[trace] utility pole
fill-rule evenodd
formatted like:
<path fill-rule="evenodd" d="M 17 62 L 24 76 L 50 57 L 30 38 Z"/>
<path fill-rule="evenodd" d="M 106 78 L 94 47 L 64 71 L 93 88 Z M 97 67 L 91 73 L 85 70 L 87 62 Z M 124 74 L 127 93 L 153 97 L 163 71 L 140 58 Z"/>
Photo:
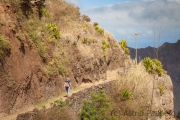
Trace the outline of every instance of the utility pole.
<path fill-rule="evenodd" d="M 158 32 L 157 36 L 154 28 L 154 23 L 153 25 L 154 39 L 154 58 L 158 58 L 157 59 L 159 58 L 159 54 L 158 54 L 160 50 L 160 44 L 161 34 L 162 22 L 161 22 L 159 30 L 159 34 Z M 157 49 L 156 46 L 156 40 L 157 42 Z"/>
<path fill-rule="evenodd" d="M 137 64 L 137 48 L 138 36 L 142 34 L 138 33 L 133 33 L 135 34 L 131 34 L 135 37 L 135 41 L 136 45 L 135 44 L 136 48 L 136 55 L 135 60 L 136 66 Z"/>

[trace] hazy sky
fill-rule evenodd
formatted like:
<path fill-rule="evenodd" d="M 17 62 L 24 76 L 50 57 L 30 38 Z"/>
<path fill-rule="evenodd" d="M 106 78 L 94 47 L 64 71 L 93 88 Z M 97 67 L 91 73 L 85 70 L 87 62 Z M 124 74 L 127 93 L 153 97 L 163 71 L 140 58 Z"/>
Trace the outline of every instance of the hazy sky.
<path fill-rule="evenodd" d="M 135 47 L 135 39 L 132 34 L 135 33 L 141 33 L 141 36 L 138 37 L 138 48 L 140 48 L 150 46 L 154 46 L 154 34 L 155 36 L 156 42 L 158 39 L 158 35 L 160 35 L 160 42 L 161 46 L 164 42 L 176 43 L 175 42 L 180 39 L 180 0 L 66 0 L 80 7 L 81 13 L 81 14 L 85 14 L 89 16 L 90 17 L 92 22 L 98 22 L 101 27 L 110 32 L 114 36 L 116 40 L 120 41 L 124 37 L 127 41 L 129 46 L 131 47 Z M 153 31 L 153 27 L 154 25 L 154 29 Z"/>

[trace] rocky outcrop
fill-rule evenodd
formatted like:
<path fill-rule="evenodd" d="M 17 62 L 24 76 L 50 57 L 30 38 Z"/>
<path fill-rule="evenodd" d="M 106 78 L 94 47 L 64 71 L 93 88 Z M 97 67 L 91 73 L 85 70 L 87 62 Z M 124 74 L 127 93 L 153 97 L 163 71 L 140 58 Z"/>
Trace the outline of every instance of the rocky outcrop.
<path fill-rule="evenodd" d="M 169 119 L 171 120 L 175 119 L 174 116 L 174 103 L 173 98 L 174 100 L 173 91 L 173 86 L 171 80 L 171 78 L 167 75 L 166 75 L 162 77 L 156 77 L 153 84 L 154 84 L 153 87 L 152 102 L 153 106 L 152 109 L 158 111 L 158 110 L 162 110 L 164 115 L 160 118 L 163 120 L 167 120 Z M 159 118 L 153 118 L 157 120 Z M 162 89 L 162 93 L 161 91 L 160 89 Z M 163 86 L 162 87 L 162 88 L 159 87 Z"/>
<path fill-rule="evenodd" d="M 125 54 L 111 34 L 108 35 L 105 31 L 103 35 L 99 35 L 95 29 L 92 23 L 88 23 L 80 19 L 79 9 L 73 5 L 69 4 L 62 0 L 58 1 L 47 1 L 40 6 L 38 6 L 40 1 L 44 2 L 44 0 L 29 0 L 22 3 L 12 1 L 11 3 L 1 1 L 0 8 L 0 29 L 1 29 L 0 33 L 6 40 L 10 42 L 10 52 L 0 59 L 0 117 L 16 111 L 24 107 L 24 106 L 33 105 L 58 95 L 65 91 L 63 85 L 67 76 L 70 77 L 72 85 L 75 87 L 82 83 L 97 81 L 101 79 L 106 79 L 106 71 L 115 69 L 120 67 L 127 68 L 132 64 L 129 56 Z M 51 23 L 56 23 L 57 26 L 63 26 L 61 27 L 57 27 L 62 34 L 61 38 L 54 38 L 50 40 L 50 34 L 48 34 L 47 25 Z M 106 56 L 103 55 L 102 44 L 102 40 L 105 40 L 111 46 L 106 49 Z M 40 16 L 43 10 L 51 15 L 51 18 Z M 76 38 L 76 33 L 81 33 L 86 27 L 86 35 L 80 34 L 78 40 Z M 96 42 L 82 43 L 85 37 Z M 59 9 L 59 11 L 54 10 L 53 5 Z M 59 8 L 59 4 L 66 8 L 64 9 Z M 70 26 L 71 24 L 75 25 L 74 27 Z M 49 12 L 45 10 L 49 8 Z M 54 18 L 60 16 L 60 18 Z"/>
<path fill-rule="evenodd" d="M 17 120 L 33 120 L 36 115 L 37 115 L 38 111 L 38 109 L 34 109 L 32 112 L 28 112 L 23 114 L 19 114 L 17 117 Z"/>
<path fill-rule="evenodd" d="M 82 83 L 98 81 L 101 79 L 105 80 L 107 76 L 106 73 L 107 70 L 121 69 L 120 73 L 125 76 L 127 71 L 133 66 L 129 55 L 125 54 L 114 37 L 105 31 L 103 34 L 99 34 L 95 29 L 92 23 L 80 19 L 79 8 L 67 3 L 63 0 L 53 0 L 44 2 L 44 0 L 28 0 L 23 3 L 14 1 L 6 2 L 1 1 L 0 8 L 0 30 L 1 28 L 0 34 L 3 38 L 10 42 L 10 51 L 0 59 L 0 116 L 4 116 L 14 112 L 25 106 L 36 104 L 58 95 L 65 91 L 63 86 L 66 76 L 70 78 L 73 87 L 77 86 Z M 154 108 L 161 108 L 168 111 L 169 116 L 173 115 L 173 113 L 171 114 L 172 103 L 171 92 L 167 86 L 168 93 L 165 92 L 163 95 L 159 95 L 157 88 L 153 86 L 153 80 L 150 79 L 141 85 L 143 86 L 149 86 L 148 94 L 155 96 L 155 97 L 147 96 L 154 100 L 153 101 Z M 79 112 L 82 101 L 81 97 L 89 99 L 91 90 L 96 92 L 102 89 L 104 89 L 108 95 L 110 90 L 112 83 L 107 83 L 105 84 L 93 87 L 72 95 L 70 99 L 73 103 L 73 109 Z M 33 111 L 24 115 L 24 114 L 18 116 L 18 119 L 31 119 L 35 116 L 37 111 Z M 164 87 L 166 84 L 164 81 L 163 83 Z M 103 44 L 107 44 L 104 47 Z M 150 91 L 153 91 L 152 95 Z M 167 97 L 161 97 L 164 95 Z M 61 36 L 58 34 L 62 33 Z M 163 102 L 158 102 L 159 100 Z"/>
<path fill-rule="evenodd" d="M 115 81 L 110 81 L 112 82 L 108 82 L 104 84 L 100 84 L 100 85 L 89 88 L 81 91 L 77 93 L 72 94 L 66 101 L 66 102 L 70 102 L 72 104 L 71 108 L 72 108 L 74 113 L 78 113 L 80 111 L 82 104 L 85 99 L 88 100 L 92 99 L 91 98 L 91 93 L 93 92 L 97 93 L 101 90 L 102 90 L 108 95 L 110 95 L 110 90 L 112 85 L 115 84 Z M 34 111 L 28 112 L 21 114 L 18 115 L 16 120 L 33 120 L 33 118 L 35 118 L 38 112 L 38 110 L 36 109 L 32 110 Z"/>
<path fill-rule="evenodd" d="M 179 72 L 180 65 L 179 67 L 180 59 L 180 40 L 178 40 L 177 43 L 167 43 L 167 42 L 163 44 L 163 45 L 159 47 L 158 58 L 162 63 L 165 70 L 167 70 L 168 74 L 169 75 L 170 75 L 173 85 L 174 99 L 174 107 L 175 115 L 177 115 L 180 110 L 180 105 L 179 100 L 180 102 L 180 96 L 179 92 L 180 88 L 180 70 Z M 137 50 L 138 52 L 138 62 L 142 60 L 143 58 L 148 57 L 155 58 L 153 57 L 157 56 L 154 51 L 154 50 L 157 51 L 157 49 L 152 47 L 149 47 L 145 48 L 141 48 Z M 132 59 L 136 58 L 135 57 L 135 49 L 131 48 L 130 49 L 130 54 Z"/>
<path fill-rule="evenodd" d="M 104 83 L 105 84 L 100 84 L 97 86 L 93 86 L 90 88 L 85 89 L 77 93 L 72 94 L 66 101 L 73 104 L 70 106 L 76 115 L 81 109 L 83 102 L 83 100 L 91 100 L 91 93 L 93 92 L 98 93 L 98 91 L 102 90 L 104 91 L 106 95 L 110 97 L 111 101 L 114 101 L 114 99 L 118 100 L 121 96 L 117 96 L 123 91 L 119 91 L 117 90 L 126 88 L 124 86 L 130 87 L 128 88 L 132 90 L 132 96 L 131 100 L 127 101 L 118 101 L 119 107 L 118 105 L 113 109 L 112 114 L 117 115 L 115 116 L 119 118 L 126 117 L 127 120 L 145 119 L 158 120 L 175 120 L 174 115 L 173 92 L 173 88 L 171 80 L 169 76 L 165 75 L 161 77 L 150 75 L 146 73 L 144 68 L 140 68 L 141 72 L 144 73 L 143 75 L 136 72 L 131 73 L 133 69 L 130 70 L 123 79 L 116 80 Z M 33 110 L 32 112 L 26 112 L 28 113 L 18 115 L 17 120 L 21 120 L 23 118 L 27 118 L 28 119 L 32 117 L 32 113 L 36 118 L 36 114 Z M 140 107 L 143 112 L 141 112 L 141 116 L 138 116 L 139 109 Z M 45 110 L 41 110 L 41 115 L 46 114 Z M 134 77 L 134 79 L 128 83 L 127 81 L 132 80 L 129 76 Z M 128 107 L 131 111 L 126 111 L 127 109 Z M 160 86 L 162 86 L 162 91 L 160 90 Z M 116 92 L 115 97 L 112 95 Z M 117 103 L 113 103 L 114 106 Z M 136 114 L 131 113 L 133 112 L 136 113 Z M 114 91 L 115 88 L 117 91 Z M 137 71 L 140 69 L 136 69 Z M 118 114 L 116 113 L 121 112 Z M 135 105 L 137 104 L 138 106 Z"/>
<path fill-rule="evenodd" d="M 104 91 L 106 95 L 110 96 L 111 92 L 109 91 L 111 91 L 111 87 L 115 84 L 116 81 L 110 81 L 112 82 L 108 82 L 104 84 L 100 84 L 100 85 L 89 88 L 81 91 L 77 93 L 72 94 L 72 96 L 66 100 L 71 102 L 69 103 L 72 103 L 72 109 L 76 112 L 74 113 L 78 113 L 80 110 L 82 106 L 83 101 L 86 99 L 86 100 L 90 100 L 91 98 L 91 94 L 92 92 L 97 93 L 101 90 L 102 90 Z"/>

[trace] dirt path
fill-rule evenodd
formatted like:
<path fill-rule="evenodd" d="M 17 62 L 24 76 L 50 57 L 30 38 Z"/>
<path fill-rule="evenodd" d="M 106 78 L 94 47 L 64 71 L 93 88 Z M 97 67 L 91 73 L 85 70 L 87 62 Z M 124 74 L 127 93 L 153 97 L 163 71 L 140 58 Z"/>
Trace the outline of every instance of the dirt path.
<path fill-rule="evenodd" d="M 41 109 L 45 106 L 46 108 L 50 108 L 51 106 L 50 104 L 57 100 L 61 99 L 64 100 L 68 98 L 65 97 L 66 93 L 62 93 L 62 94 L 56 97 L 53 97 L 48 100 L 44 102 L 42 102 L 36 105 L 30 106 L 25 107 L 12 114 L 9 114 L 8 116 L 1 118 L 0 119 L 1 120 L 16 120 L 17 115 L 23 113 L 30 111 L 31 111 L 35 108 Z M 71 90 L 71 94 L 76 93 L 87 88 L 89 88 L 93 86 L 97 86 L 96 85 L 105 83 L 113 80 L 117 80 L 118 75 L 117 74 L 118 68 L 117 70 L 109 71 L 107 71 L 107 80 L 100 80 L 96 82 L 92 83 L 83 83 L 74 89 Z"/>

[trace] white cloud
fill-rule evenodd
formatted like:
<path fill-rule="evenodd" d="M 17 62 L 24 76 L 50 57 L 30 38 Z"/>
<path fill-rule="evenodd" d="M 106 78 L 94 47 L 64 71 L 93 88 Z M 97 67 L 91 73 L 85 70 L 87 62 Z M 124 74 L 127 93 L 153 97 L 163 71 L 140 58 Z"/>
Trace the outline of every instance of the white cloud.
<path fill-rule="evenodd" d="M 180 0 L 167 0 L 169 1 L 177 3 L 180 3 Z"/>
<path fill-rule="evenodd" d="M 82 5 L 80 1 L 78 0 L 65 0 L 68 1 L 70 3 L 71 3 L 79 7 L 82 7 Z"/>
<path fill-rule="evenodd" d="M 119 3 L 111 5 L 98 7 L 94 8 L 90 8 L 85 10 L 82 10 L 83 14 L 86 14 L 90 16 L 92 21 L 97 22 L 104 28 L 114 34 L 114 35 L 118 40 L 125 37 L 130 39 L 134 39 L 133 38 L 130 33 L 138 32 L 142 33 L 142 37 L 140 38 L 147 39 L 152 39 L 153 37 L 153 30 L 152 28 L 154 23 L 156 33 L 157 32 L 159 32 L 159 28 L 162 23 L 162 26 L 161 35 L 163 40 L 167 40 L 169 36 L 166 35 L 168 30 L 174 31 L 175 27 L 176 29 L 180 29 L 180 4 L 180 0 L 143 0 L 140 2 L 129 2 Z M 178 34 L 177 35 L 177 30 L 174 34 L 170 33 L 174 35 L 174 42 L 180 39 L 180 33 Z M 144 39 L 141 46 L 142 48 L 144 44 L 145 44 Z M 144 45 L 147 46 L 149 45 Z"/>

